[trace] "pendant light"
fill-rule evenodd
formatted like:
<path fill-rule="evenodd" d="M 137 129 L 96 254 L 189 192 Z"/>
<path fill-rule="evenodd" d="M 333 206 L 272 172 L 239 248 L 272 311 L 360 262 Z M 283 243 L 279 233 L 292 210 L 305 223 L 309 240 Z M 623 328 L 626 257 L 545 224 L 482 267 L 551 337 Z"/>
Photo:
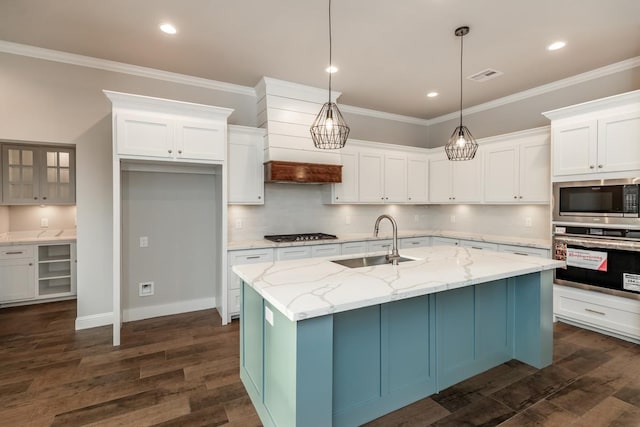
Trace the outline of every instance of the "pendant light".
<path fill-rule="evenodd" d="M 463 49 L 463 37 L 469 33 L 469 26 L 464 26 L 456 29 L 454 34 L 460 38 L 460 117 L 459 126 L 455 128 L 448 141 L 445 147 L 445 151 L 449 160 L 454 161 L 470 160 L 473 159 L 478 148 L 478 144 L 467 127 L 462 125 L 462 102 L 463 98 L 462 93 L 463 77 L 462 79 Z"/>
<path fill-rule="evenodd" d="M 345 121 L 336 104 L 332 102 L 331 95 L 331 78 L 333 70 L 332 57 L 331 11 L 331 0 L 329 0 L 329 92 L 329 97 L 328 102 L 323 105 L 319 113 L 315 119 L 310 129 L 311 134 L 315 147 L 321 149 L 338 149 L 344 147 L 349 134 L 350 130 Z"/>

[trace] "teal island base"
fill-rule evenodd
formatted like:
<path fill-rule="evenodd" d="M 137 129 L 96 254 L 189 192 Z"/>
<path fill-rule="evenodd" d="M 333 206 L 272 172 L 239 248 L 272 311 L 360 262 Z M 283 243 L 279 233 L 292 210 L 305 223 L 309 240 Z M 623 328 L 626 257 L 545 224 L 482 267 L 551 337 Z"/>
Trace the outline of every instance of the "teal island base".
<path fill-rule="evenodd" d="M 533 273 L 298 321 L 291 321 L 260 296 L 251 286 L 243 283 L 241 322 L 241 378 L 264 426 L 357 426 L 444 389 L 454 384 L 512 359 L 516 359 L 537 368 L 548 366 L 552 361 L 552 270 Z"/>

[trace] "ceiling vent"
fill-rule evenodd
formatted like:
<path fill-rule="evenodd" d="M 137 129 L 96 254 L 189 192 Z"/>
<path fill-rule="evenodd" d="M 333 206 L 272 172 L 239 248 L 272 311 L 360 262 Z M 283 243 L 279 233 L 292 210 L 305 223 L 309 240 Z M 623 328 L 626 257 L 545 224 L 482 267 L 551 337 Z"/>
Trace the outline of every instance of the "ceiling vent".
<path fill-rule="evenodd" d="M 493 69 L 489 68 L 467 77 L 467 79 L 477 82 L 484 82 L 495 78 L 500 76 L 504 74 L 503 72 Z"/>

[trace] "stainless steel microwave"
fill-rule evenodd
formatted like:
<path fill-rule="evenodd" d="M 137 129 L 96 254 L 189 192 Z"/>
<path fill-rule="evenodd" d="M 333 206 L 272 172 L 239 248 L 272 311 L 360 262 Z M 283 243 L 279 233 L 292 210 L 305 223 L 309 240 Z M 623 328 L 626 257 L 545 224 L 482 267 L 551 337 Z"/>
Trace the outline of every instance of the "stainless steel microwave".
<path fill-rule="evenodd" d="M 639 178 L 567 182 L 553 183 L 553 221 L 558 224 L 565 223 L 575 223 L 609 225 L 628 225 L 640 228 L 640 210 L 639 206 L 640 192 L 640 176 Z"/>

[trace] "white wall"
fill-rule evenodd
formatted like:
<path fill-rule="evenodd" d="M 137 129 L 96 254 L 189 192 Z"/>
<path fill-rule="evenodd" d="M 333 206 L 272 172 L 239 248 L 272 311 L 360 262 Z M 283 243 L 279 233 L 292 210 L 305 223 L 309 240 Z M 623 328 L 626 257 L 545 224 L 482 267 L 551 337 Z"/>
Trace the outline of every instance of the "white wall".
<path fill-rule="evenodd" d="M 60 206 L 48 205 L 46 206 L 12 206 L 8 207 L 9 219 L 9 231 L 20 231 L 37 230 L 41 229 L 41 219 L 46 218 L 48 221 L 48 229 L 75 229 L 76 206 Z"/>

